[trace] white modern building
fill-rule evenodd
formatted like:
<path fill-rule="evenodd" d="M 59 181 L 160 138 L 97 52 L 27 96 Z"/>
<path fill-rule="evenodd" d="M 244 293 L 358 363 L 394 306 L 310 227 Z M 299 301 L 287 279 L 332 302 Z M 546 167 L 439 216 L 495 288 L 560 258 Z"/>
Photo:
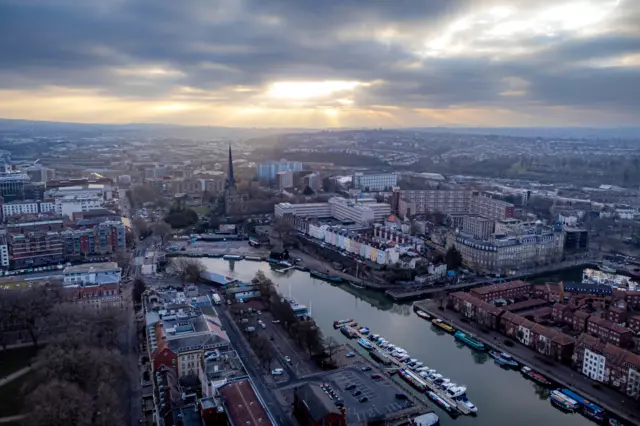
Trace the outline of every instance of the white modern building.
<path fill-rule="evenodd" d="M 364 191 L 391 191 L 392 188 L 396 186 L 398 181 L 396 173 L 379 173 L 373 174 L 355 173 L 352 178 L 352 184 L 355 189 L 360 189 Z"/>
<path fill-rule="evenodd" d="M 47 201 L 47 202 L 30 201 L 28 202 L 17 201 L 3 204 L 2 205 L 2 217 L 6 218 L 7 217 L 15 215 L 28 214 L 35 214 L 47 212 L 51 211 L 55 211 L 55 203 Z"/>
<path fill-rule="evenodd" d="M 64 286 L 78 286 L 95 285 L 120 282 L 122 270 L 115 262 L 104 262 L 102 263 L 91 263 L 66 267 L 63 272 L 64 282 Z"/>
<path fill-rule="evenodd" d="M 589 349 L 585 349 L 584 353 L 582 369 L 582 373 L 587 376 L 593 380 L 600 382 L 605 382 L 608 376 L 608 372 L 606 369 L 606 357 L 597 353 L 593 352 Z"/>
<path fill-rule="evenodd" d="M 9 253 L 7 241 L 4 235 L 0 235 L 0 268 L 4 269 L 8 269 L 9 265 Z"/>
<path fill-rule="evenodd" d="M 303 166 L 301 162 L 282 160 L 278 161 L 272 161 L 258 164 L 257 172 L 258 178 L 262 181 L 271 181 L 275 180 L 278 173 L 282 171 L 290 171 L 294 172 L 303 170 Z"/>
<path fill-rule="evenodd" d="M 55 211 L 57 214 L 66 216 L 72 218 L 74 213 L 90 211 L 89 210 L 101 208 L 103 202 L 102 198 L 94 194 L 88 194 L 68 195 L 57 197 L 55 199 Z"/>
<path fill-rule="evenodd" d="M 276 184 L 277 188 L 281 190 L 293 187 L 293 172 L 288 170 L 284 171 L 281 171 L 276 174 Z"/>
<path fill-rule="evenodd" d="M 323 218 L 333 217 L 342 221 L 352 221 L 358 223 L 365 224 L 383 221 L 390 214 L 391 206 L 385 203 L 378 203 L 372 199 L 347 199 L 339 197 L 331 197 L 327 203 L 306 203 L 300 204 L 280 203 L 275 206 L 274 211 L 276 218 L 280 218 L 286 214 L 291 214 L 304 217 L 316 217 Z"/>

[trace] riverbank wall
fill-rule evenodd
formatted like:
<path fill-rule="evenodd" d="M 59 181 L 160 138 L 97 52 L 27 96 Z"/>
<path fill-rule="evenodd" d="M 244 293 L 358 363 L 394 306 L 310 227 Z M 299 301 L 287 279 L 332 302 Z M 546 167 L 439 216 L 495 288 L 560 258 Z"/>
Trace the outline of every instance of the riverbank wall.
<path fill-rule="evenodd" d="M 414 309 L 420 309 L 435 317 L 444 319 L 457 329 L 472 334 L 486 345 L 511 354 L 519 363 L 529 366 L 555 381 L 563 387 L 573 389 L 579 394 L 617 416 L 632 424 L 640 424 L 640 409 L 635 401 L 628 397 L 604 386 L 599 389 L 593 387 L 594 382 L 585 376 L 567 366 L 555 362 L 538 354 L 514 341 L 514 346 L 508 346 L 504 344 L 506 337 L 495 331 L 483 330 L 475 323 L 464 323 L 460 321 L 460 316 L 457 312 L 450 310 L 439 311 L 437 302 L 430 300 L 414 302 Z M 626 400 L 631 404 L 625 404 Z"/>

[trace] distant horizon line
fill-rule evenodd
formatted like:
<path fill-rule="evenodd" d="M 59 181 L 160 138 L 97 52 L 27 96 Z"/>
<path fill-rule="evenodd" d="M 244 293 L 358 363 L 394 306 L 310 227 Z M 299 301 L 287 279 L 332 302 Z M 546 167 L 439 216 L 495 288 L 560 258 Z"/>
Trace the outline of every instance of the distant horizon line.
<path fill-rule="evenodd" d="M 192 128 L 209 128 L 246 129 L 257 129 L 270 130 L 274 129 L 293 130 L 362 130 L 427 129 L 534 129 L 571 129 L 590 130 L 640 129 L 640 125 L 636 126 L 629 125 L 611 126 L 546 126 L 542 125 L 522 126 L 494 126 L 460 125 L 420 126 L 374 127 L 366 126 L 356 126 L 334 127 L 329 126 L 323 127 L 268 126 L 234 126 L 212 125 L 185 124 L 169 123 L 145 122 L 111 123 L 88 122 L 78 121 L 62 121 L 9 118 L 0 117 L 0 121 L 11 122 L 26 122 L 48 124 L 88 125 L 95 126 L 156 126 Z"/>

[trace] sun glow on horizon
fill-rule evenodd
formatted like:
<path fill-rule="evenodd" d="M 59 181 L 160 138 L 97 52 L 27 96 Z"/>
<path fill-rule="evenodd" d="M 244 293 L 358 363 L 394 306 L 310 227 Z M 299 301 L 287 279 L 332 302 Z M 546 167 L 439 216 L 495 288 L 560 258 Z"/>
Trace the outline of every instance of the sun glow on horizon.
<path fill-rule="evenodd" d="M 317 81 L 315 82 L 276 82 L 271 85 L 267 92 L 268 96 L 275 99 L 286 99 L 290 100 L 319 98 L 327 96 L 337 92 L 346 92 L 354 90 L 356 87 L 366 85 L 357 81 Z"/>

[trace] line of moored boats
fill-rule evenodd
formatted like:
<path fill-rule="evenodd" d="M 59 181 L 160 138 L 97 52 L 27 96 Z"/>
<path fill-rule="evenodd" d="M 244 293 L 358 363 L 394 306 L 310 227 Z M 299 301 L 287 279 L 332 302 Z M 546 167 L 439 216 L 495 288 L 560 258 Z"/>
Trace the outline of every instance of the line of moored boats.
<path fill-rule="evenodd" d="M 580 412 L 588 418 L 598 422 L 604 421 L 605 415 L 605 410 L 601 407 L 593 403 L 576 393 L 568 389 L 564 388 L 550 391 L 550 401 L 552 405 L 566 412 Z M 494 360 L 494 362 L 502 367 L 510 369 L 520 369 L 521 374 L 526 378 L 540 385 L 548 388 L 555 387 L 555 383 L 540 373 L 527 366 L 519 364 L 510 354 L 496 350 L 489 350 L 488 353 Z M 456 329 L 445 321 L 439 318 L 433 317 L 429 313 L 416 309 L 415 311 L 416 315 L 432 323 L 434 327 L 454 335 L 455 339 L 464 343 L 475 350 L 482 351 L 489 349 L 486 345 L 478 340 L 471 334 Z M 613 426 L 619 426 L 623 424 L 614 418 L 608 418 L 608 425 Z"/>
<path fill-rule="evenodd" d="M 405 381 L 418 391 L 423 392 L 438 405 L 453 416 L 458 415 L 461 411 L 465 413 L 477 413 L 477 408 L 466 396 L 466 387 L 455 383 L 417 359 L 411 357 L 406 350 L 389 342 L 383 337 L 377 334 L 370 334 L 370 330 L 366 327 L 357 328 L 359 324 L 351 319 L 334 321 L 334 327 L 339 329 L 346 337 L 353 338 L 360 336 L 356 342 L 369 352 L 374 359 L 386 365 L 392 364 L 390 357 L 395 359 L 394 363 L 401 367 L 394 371 Z"/>

